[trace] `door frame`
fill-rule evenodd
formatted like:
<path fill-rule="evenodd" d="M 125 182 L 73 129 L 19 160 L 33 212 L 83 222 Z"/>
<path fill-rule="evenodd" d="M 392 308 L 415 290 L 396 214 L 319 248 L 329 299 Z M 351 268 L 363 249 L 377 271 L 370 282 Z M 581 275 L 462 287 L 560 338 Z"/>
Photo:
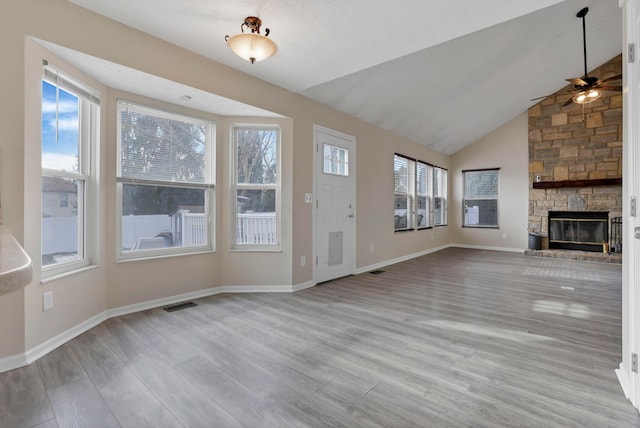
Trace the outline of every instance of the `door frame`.
<path fill-rule="evenodd" d="M 318 146 L 318 133 L 322 132 L 336 137 L 350 141 L 352 144 L 352 151 L 349 155 L 349 179 L 353 192 L 352 196 L 353 200 L 352 204 L 354 216 L 352 243 L 352 264 L 350 267 L 351 274 L 355 273 L 356 263 L 356 253 L 357 243 L 356 239 L 357 221 L 358 217 L 357 213 L 356 176 L 356 138 L 357 137 L 315 124 L 313 126 L 313 177 L 312 220 L 313 233 L 312 254 L 312 280 L 315 286 L 317 282 L 318 233 L 317 208 L 319 191 L 318 190 L 318 176 L 323 172 L 318 169 L 320 153 Z"/>
<path fill-rule="evenodd" d="M 616 373 L 625 395 L 636 408 L 640 409 L 640 376 L 632 370 L 632 354 L 639 354 L 640 336 L 640 267 L 636 261 L 640 260 L 640 241 L 634 237 L 634 229 L 639 223 L 639 211 L 632 217 L 630 208 L 632 198 L 635 198 L 636 210 L 640 209 L 640 169 L 637 162 L 640 158 L 640 122 L 636 119 L 640 110 L 640 68 L 638 56 L 640 49 L 640 33 L 636 27 L 640 19 L 640 0 L 619 0 L 619 4 L 623 9 L 622 19 L 623 85 L 623 233 L 622 291 L 622 360 Z M 628 47 L 631 43 L 635 46 L 635 60 L 629 63 Z"/>

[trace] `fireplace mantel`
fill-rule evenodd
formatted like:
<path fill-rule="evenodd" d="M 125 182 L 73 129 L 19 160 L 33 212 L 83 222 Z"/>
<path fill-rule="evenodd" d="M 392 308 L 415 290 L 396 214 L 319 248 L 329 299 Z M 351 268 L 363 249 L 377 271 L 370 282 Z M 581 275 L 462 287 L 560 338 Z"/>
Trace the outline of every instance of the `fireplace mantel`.
<path fill-rule="evenodd" d="M 533 189 L 565 188 L 595 187 L 608 186 L 622 186 L 622 178 L 608 178 L 606 179 L 595 179 L 575 180 L 553 181 L 533 182 Z"/>

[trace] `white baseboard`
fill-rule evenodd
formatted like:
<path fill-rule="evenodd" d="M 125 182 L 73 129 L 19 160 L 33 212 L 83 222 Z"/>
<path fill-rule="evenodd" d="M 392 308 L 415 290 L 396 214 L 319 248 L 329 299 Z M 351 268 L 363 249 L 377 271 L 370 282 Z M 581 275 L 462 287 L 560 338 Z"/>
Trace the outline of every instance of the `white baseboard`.
<path fill-rule="evenodd" d="M 618 369 L 614 370 L 624 393 L 625 397 L 633 403 L 633 397 L 631 397 L 631 392 L 629 383 L 630 377 L 628 376 L 624 366 L 622 362 L 621 362 Z"/>
<path fill-rule="evenodd" d="M 452 243 L 448 247 L 474 249 L 483 250 L 500 251 L 507 252 L 524 253 L 525 249 L 514 248 L 510 247 L 500 247 L 486 246 L 478 245 L 460 244 Z"/>
<path fill-rule="evenodd" d="M 22 353 L 0 358 L 0 373 L 8 371 L 21 367 L 28 365 L 30 363 L 26 359 L 26 353 Z"/>
<path fill-rule="evenodd" d="M 78 336 L 103 322 L 107 319 L 107 311 L 103 311 L 89 319 L 46 341 L 25 352 L 25 357 L 26 365 L 36 361 L 45 355 Z"/>
<path fill-rule="evenodd" d="M 108 309 L 106 312 L 106 319 L 151 309 L 183 302 L 189 300 L 207 297 L 224 292 L 223 287 L 216 287 L 212 288 L 181 294 L 159 299 L 156 299 L 112 309 Z"/>
<path fill-rule="evenodd" d="M 292 287 L 292 291 L 295 292 L 301 291 L 306 289 L 314 287 L 317 284 L 313 281 L 309 281 L 295 285 Z"/>
<path fill-rule="evenodd" d="M 436 247 L 415 253 L 377 263 L 359 268 L 355 269 L 354 274 L 359 274 L 378 269 L 401 262 L 406 261 L 422 256 L 436 252 L 450 247 L 450 245 L 444 245 L 442 246 Z"/>

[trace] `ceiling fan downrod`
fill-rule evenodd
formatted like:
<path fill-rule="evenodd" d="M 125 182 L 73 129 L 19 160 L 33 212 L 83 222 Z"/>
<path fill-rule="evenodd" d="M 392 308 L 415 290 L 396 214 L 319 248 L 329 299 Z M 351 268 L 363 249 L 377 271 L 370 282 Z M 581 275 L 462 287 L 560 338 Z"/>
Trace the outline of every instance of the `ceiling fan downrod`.
<path fill-rule="evenodd" d="M 586 36 L 586 29 L 585 18 L 590 8 L 586 7 L 582 9 L 576 14 L 576 17 L 581 18 L 582 18 L 583 38 L 584 70 L 584 75 L 585 81 L 588 76 L 587 71 L 587 59 Z"/>

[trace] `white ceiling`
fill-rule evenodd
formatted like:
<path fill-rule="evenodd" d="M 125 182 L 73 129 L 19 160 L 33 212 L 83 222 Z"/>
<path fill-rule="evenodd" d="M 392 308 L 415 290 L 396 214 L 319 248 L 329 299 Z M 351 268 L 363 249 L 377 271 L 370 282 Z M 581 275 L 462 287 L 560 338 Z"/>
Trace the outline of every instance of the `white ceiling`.
<path fill-rule="evenodd" d="M 616 0 L 402 0 L 394 2 L 371 0 L 135 0 L 68 0 L 73 3 L 262 79 L 326 104 L 446 154 L 455 153 L 533 106 L 531 98 L 552 93 L 565 86 L 565 78 L 582 76 L 583 72 L 582 41 L 582 21 L 574 15 L 585 6 L 591 8 L 587 17 L 588 68 L 593 69 L 621 52 L 621 13 Z M 48 47 L 110 86 L 122 89 L 117 82 L 127 82 L 134 88 L 152 85 L 154 94 L 163 93 L 175 101 L 175 94 L 186 94 L 189 88 L 54 46 Z M 259 15 L 279 49 L 274 57 L 252 65 L 230 53 L 223 36 L 238 33 L 244 16 Z M 113 74 L 132 73 L 125 79 L 112 79 Z M 260 109 L 252 111 L 257 115 L 270 115 Z M 107 65 L 110 72 L 98 72 Z"/>

